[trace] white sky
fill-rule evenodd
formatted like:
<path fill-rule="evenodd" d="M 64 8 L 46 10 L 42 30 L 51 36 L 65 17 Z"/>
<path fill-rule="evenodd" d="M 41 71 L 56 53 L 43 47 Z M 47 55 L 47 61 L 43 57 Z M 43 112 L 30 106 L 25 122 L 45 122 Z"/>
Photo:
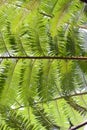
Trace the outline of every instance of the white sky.
<path fill-rule="evenodd" d="M 87 130 L 87 125 L 85 125 L 84 130 Z"/>

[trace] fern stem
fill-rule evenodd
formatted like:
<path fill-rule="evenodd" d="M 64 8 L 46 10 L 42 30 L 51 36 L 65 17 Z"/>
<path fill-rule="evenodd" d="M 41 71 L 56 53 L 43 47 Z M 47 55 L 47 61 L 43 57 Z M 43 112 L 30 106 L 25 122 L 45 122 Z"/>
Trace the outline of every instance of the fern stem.
<path fill-rule="evenodd" d="M 87 60 L 87 56 L 83 57 L 84 56 L 74 56 L 70 57 L 58 56 L 60 57 L 56 56 L 40 56 L 42 57 L 36 56 L 0 56 L 0 59 L 54 59 L 67 60 Z"/>
<path fill-rule="evenodd" d="M 70 95 L 68 95 L 68 97 L 72 97 L 76 96 L 87 95 L 87 92 L 82 92 L 84 93 L 77 93 Z M 49 102 L 58 100 L 63 99 L 67 96 L 62 96 L 49 100 Z M 15 110 L 26 107 L 29 107 L 29 105 L 25 106 L 20 106 L 12 110 Z M 35 102 L 35 104 L 43 103 L 47 103 L 47 101 L 39 101 L 41 102 L 37 101 L 39 102 Z"/>
<path fill-rule="evenodd" d="M 78 125 L 73 127 L 70 129 L 68 130 L 75 130 L 80 128 L 86 125 L 87 123 L 87 121 L 84 122 Z"/>

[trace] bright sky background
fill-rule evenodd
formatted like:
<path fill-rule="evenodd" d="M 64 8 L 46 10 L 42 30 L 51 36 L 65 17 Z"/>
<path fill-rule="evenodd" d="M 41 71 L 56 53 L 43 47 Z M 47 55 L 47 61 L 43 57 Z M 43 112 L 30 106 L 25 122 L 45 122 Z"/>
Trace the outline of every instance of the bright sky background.
<path fill-rule="evenodd" d="M 85 125 L 84 130 L 87 130 L 87 125 Z"/>

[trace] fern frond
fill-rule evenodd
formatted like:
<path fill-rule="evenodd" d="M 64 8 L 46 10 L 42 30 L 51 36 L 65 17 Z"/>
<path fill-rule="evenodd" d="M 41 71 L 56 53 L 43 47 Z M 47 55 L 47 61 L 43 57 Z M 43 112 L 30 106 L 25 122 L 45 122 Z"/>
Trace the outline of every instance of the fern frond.
<path fill-rule="evenodd" d="M 14 71 L 17 63 L 16 61 L 9 61 L 11 62 L 7 61 L 5 61 L 4 60 L 3 65 L 4 63 L 6 68 L 3 68 L 2 71 L 1 75 L 1 82 L 0 83 L 2 83 L 3 91 L 2 89 L 1 99 L 0 100 L 1 104 L 6 104 L 8 101 L 10 104 L 9 100 L 10 102 L 12 97 L 14 101 L 13 94 L 15 97 L 15 88 L 13 88 L 12 84 L 10 83 L 12 83 Z M 5 75 L 7 77 L 2 77 L 3 76 Z M 6 72 L 7 69 L 7 74 Z M 3 100 L 4 98 L 4 102 Z"/>
<path fill-rule="evenodd" d="M 16 130 L 16 129 L 20 130 L 24 130 L 22 129 L 27 130 L 32 129 L 33 130 L 34 128 L 33 124 L 30 124 L 28 119 L 27 119 L 15 111 L 10 109 L 9 107 L 1 106 L 0 107 L 0 113 L 4 122 L 5 122 L 8 127 Z"/>
<path fill-rule="evenodd" d="M 82 114 L 80 115 L 85 115 L 87 113 L 87 109 L 84 107 L 77 104 L 72 98 L 66 97 L 65 99 L 70 106 L 74 109 L 80 113 Z"/>
<path fill-rule="evenodd" d="M 35 116 L 36 116 L 36 118 L 42 125 L 43 126 L 48 130 L 55 129 L 53 128 L 58 129 L 60 129 L 60 126 L 56 125 L 54 122 L 53 120 L 52 122 L 52 117 L 49 117 L 51 116 L 47 114 L 44 110 L 44 109 L 38 106 L 35 106 L 33 111 Z"/>

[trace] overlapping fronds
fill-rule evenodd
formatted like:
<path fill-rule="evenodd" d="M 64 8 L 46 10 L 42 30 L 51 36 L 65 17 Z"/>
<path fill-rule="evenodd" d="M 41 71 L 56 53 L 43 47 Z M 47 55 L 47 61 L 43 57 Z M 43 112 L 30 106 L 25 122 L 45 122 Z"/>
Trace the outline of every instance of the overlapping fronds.
<path fill-rule="evenodd" d="M 36 2 L 38 5 L 35 10 L 31 11 L 33 9 L 28 9 L 28 5 L 29 3 L 29 7 L 33 2 L 35 5 L 34 1 L 27 2 L 19 1 L 9 2 L 11 1 L 6 2 L 4 6 L 1 3 L 0 16 L 0 39 L 1 47 L 0 52 L 1 50 L 1 55 L 5 55 L 5 53 L 11 56 L 15 55 L 18 56 L 28 55 L 28 56 L 32 55 L 36 56 L 37 55 L 41 55 L 46 56 L 51 54 L 52 55 L 61 55 L 60 51 L 62 51 L 62 56 L 66 55 L 65 52 L 69 55 L 85 55 L 85 51 L 83 48 L 84 44 L 81 41 L 79 29 L 82 24 L 84 8 L 80 2 L 78 1 L 57 1 L 59 0 L 49 1 L 51 0 L 43 1 L 37 0 Z M 17 4 L 21 4 L 21 6 L 20 7 L 14 6 Z M 51 17 L 53 18 L 49 18 L 49 15 L 53 16 Z M 63 49 L 61 50 L 60 48 L 62 45 Z M 31 8 L 34 6 L 33 4 Z M 82 17 L 80 17 L 80 13 L 81 15 Z M 81 48 L 79 47 L 82 46 Z"/>
<path fill-rule="evenodd" d="M 87 57 L 86 40 L 86 34 L 87 30 L 86 23 L 87 19 L 86 12 L 86 4 L 84 4 L 79 0 L 12 0 L 1 0 L 0 3 L 0 129 L 3 130 L 55 130 L 66 130 L 70 127 L 69 120 L 75 125 L 76 125 L 83 121 L 87 116 L 87 79 L 86 81 L 87 75 Z M 80 56 L 81 58 L 85 57 L 85 60 L 80 61 Z M 69 58 L 78 58 L 76 59 L 71 59 Z M 39 58 L 42 57 L 42 59 Z"/>

